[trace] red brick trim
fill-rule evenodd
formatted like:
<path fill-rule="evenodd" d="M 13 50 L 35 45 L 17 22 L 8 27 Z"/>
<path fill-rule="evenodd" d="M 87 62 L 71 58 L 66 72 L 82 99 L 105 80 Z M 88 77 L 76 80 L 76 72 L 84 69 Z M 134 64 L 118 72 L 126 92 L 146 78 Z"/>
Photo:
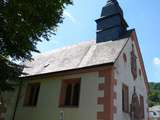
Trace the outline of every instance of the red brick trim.
<path fill-rule="evenodd" d="M 146 73 L 144 64 L 141 52 L 138 42 L 137 36 L 135 31 L 133 31 L 131 35 L 131 40 L 135 43 L 137 51 L 138 51 L 139 63 L 140 61 L 141 68 L 144 78 L 145 85 L 148 92 L 149 94 L 149 88 L 148 79 Z"/>
<path fill-rule="evenodd" d="M 115 90 L 113 93 L 113 101 L 117 101 L 117 92 Z M 117 105 L 116 107 L 114 102 L 113 105 L 114 103 L 113 107 L 114 105 L 113 112 L 114 114 L 117 113 Z M 118 80 L 114 79 L 114 87 L 118 86 L 117 85 L 117 81 Z"/>
<path fill-rule="evenodd" d="M 106 77 L 106 70 L 99 70 L 99 77 Z"/>
<path fill-rule="evenodd" d="M 117 108 L 118 107 L 114 106 L 114 111 L 113 109 L 114 113 L 117 113 Z"/>
<path fill-rule="evenodd" d="M 105 102 L 105 101 L 104 97 L 99 97 L 97 101 L 99 103 L 97 104 L 102 104 L 102 106 Z"/>
<path fill-rule="evenodd" d="M 104 83 L 100 83 L 98 86 L 98 90 L 101 91 L 103 91 L 105 87 L 105 84 Z"/>
<path fill-rule="evenodd" d="M 123 100 L 122 103 L 123 101 L 122 108 L 123 112 L 128 113 L 129 111 L 129 89 L 128 85 L 124 84 L 122 86 L 122 96 Z"/>
<path fill-rule="evenodd" d="M 104 90 L 104 97 L 99 97 L 97 101 L 98 104 L 100 104 L 104 105 L 104 111 L 100 112 L 97 112 L 97 120 L 113 120 L 114 106 L 114 96 L 115 98 L 114 94 L 116 93 L 113 92 L 113 88 L 115 84 L 115 80 L 113 78 L 113 67 L 108 67 L 108 68 L 103 70 L 99 70 L 99 77 L 103 77 L 105 79 L 103 85 L 101 82 L 99 85 L 99 90 L 102 90 L 100 91 Z"/>
<path fill-rule="evenodd" d="M 104 118 L 105 115 L 104 112 L 97 112 L 97 120 L 104 120 L 105 116 Z"/>
<path fill-rule="evenodd" d="M 130 53 L 130 57 L 131 63 L 130 61 L 131 65 L 131 71 L 133 78 L 133 80 L 136 80 L 137 78 L 137 71 L 138 73 L 137 66 L 137 56 L 135 54 L 135 49 L 133 48 L 135 48 L 133 44 L 132 45 L 132 51 Z M 136 64 L 136 65 L 135 66 L 135 64 Z"/>

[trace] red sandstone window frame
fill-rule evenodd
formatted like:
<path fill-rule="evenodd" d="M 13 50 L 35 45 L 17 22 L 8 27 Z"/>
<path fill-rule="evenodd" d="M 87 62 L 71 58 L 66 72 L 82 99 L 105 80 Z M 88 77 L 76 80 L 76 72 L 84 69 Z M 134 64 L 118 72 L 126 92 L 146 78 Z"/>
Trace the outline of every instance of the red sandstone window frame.
<path fill-rule="evenodd" d="M 131 58 L 131 70 L 134 80 L 136 80 L 137 76 L 137 56 L 135 54 L 134 45 L 132 44 Z"/>
<path fill-rule="evenodd" d="M 128 113 L 129 113 L 129 87 L 127 85 L 123 84 L 122 87 L 122 108 L 123 112 Z"/>
<path fill-rule="evenodd" d="M 29 107 L 35 107 L 37 104 L 39 95 L 40 87 L 40 83 L 29 83 L 27 86 L 25 97 L 24 102 L 24 106 Z"/>
<path fill-rule="evenodd" d="M 141 94 L 140 96 L 140 105 L 141 117 L 143 119 L 145 115 L 144 114 L 144 98 Z"/>
<path fill-rule="evenodd" d="M 59 107 L 66 107 L 70 108 L 75 107 L 73 108 L 78 107 L 79 107 L 80 93 L 81 82 L 81 78 L 72 78 L 74 79 L 70 79 L 62 80 L 61 87 L 60 98 L 59 103 Z"/>

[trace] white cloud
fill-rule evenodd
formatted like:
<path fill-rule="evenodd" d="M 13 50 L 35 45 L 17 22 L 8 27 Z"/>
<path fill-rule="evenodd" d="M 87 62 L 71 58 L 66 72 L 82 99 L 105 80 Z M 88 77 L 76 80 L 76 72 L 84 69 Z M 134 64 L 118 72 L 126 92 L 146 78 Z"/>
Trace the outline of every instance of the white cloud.
<path fill-rule="evenodd" d="M 160 65 L 160 58 L 156 57 L 153 59 L 154 66 L 155 65 Z"/>
<path fill-rule="evenodd" d="M 69 18 L 69 20 L 76 24 L 77 22 L 76 18 L 72 15 L 70 15 L 72 14 L 66 11 L 64 11 L 63 15 L 68 18 Z"/>

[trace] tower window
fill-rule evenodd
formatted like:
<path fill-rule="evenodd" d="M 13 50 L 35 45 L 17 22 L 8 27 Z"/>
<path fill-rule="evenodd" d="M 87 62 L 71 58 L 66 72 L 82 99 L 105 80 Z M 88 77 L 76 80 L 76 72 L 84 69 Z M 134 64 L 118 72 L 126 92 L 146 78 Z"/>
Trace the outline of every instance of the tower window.
<path fill-rule="evenodd" d="M 26 92 L 25 100 L 24 101 L 24 105 L 27 106 L 36 106 L 37 104 L 38 98 L 40 87 L 40 83 L 32 83 L 28 84 Z"/>
<path fill-rule="evenodd" d="M 60 107 L 78 107 L 79 103 L 80 91 L 80 80 L 78 77 L 77 79 L 65 80 L 62 81 L 61 93 L 60 98 Z"/>

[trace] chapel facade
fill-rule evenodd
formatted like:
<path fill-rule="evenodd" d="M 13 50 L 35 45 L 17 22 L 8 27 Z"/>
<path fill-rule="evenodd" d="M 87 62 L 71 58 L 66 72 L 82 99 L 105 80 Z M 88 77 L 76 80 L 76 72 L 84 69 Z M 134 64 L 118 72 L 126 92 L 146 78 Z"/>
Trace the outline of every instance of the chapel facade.
<path fill-rule="evenodd" d="M 122 10 L 117 0 L 108 0 L 106 4 L 102 9 L 102 12 L 100 18 L 96 20 L 97 26 L 96 41 L 89 41 L 59 49 L 49 53 L 42 54 L 35 58 L 34 61 L 29 61 L 25 63 L 26 67 L 23 71 L 28 74 L 21 77 L 23 82 L 21 87 L 17 91 L 10 101 L 10 107 L 8 107 L 6 115 L 6 120 L 148 120 L 148 107 L 147 98 L 149 90 L 147 77 L 135 29 L 128 30 L 128 25 L 124 18 Z"/>

